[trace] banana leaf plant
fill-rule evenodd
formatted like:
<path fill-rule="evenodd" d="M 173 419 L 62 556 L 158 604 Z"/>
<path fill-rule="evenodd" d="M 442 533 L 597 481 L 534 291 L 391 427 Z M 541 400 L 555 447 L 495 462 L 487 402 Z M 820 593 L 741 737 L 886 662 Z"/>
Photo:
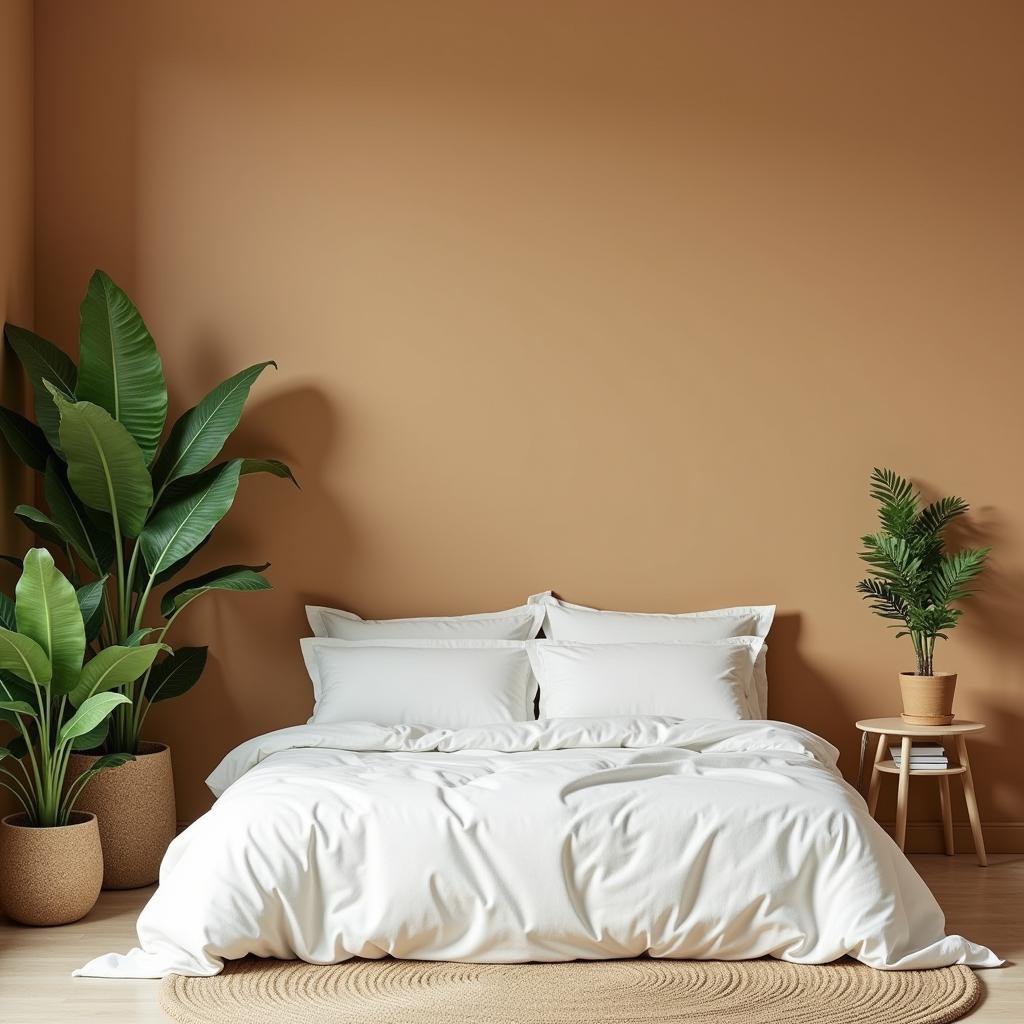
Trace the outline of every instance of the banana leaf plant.
<path fill-rule="evenodd" d="M 91 748 L 105 731 L 110 713 L 131 703 L 121 689 L 150 670 L 157 655 L 168 648 L 156 643 L 141 646 L 111 645 L 85 662 L 87 646 L 85 620 L 97 600 L 95 587 L 76 588 L 55 565 L 50 552 L 40 547 L 27 552 L 14 599 L 0 593 L 0 720 L 14 729 L 14 735 L 0 750 L 0 784 L 14 795 L 33 826 L 50 827 L 65 825 L 86 782 L 99 772 L 134 759 L 132 753 L 113 753 L 100 758 L 69 785 L 64 785 L 71 751 Z"/>
<path fill-rule="evenodd" d="M 296 482 L 289 468 L 278 460 L 234 458 L 213 463 L 239 421 L 251 387 L 272 361 L 253 364 L 220 384 L 178 419 L 164 437 L 168 400 L 161 359 L 151 335 L 135 305 L 105 272 L 94 272 L 81 306 L 78 365 L 61 349 L 25 328 L 5 324 L 5 337 L 27 374 L 34 396 L 35 423 L 11 409 L 0 408 L 0 432 L 15 455 L 40 475 L 44 508 L 20 504 L 13 514 L 37 536 L 64 554 L 71 583 L 86 595 L 85 639 L 94 656 L 113 647 L 150 647 L 166 652 L 140 676 L 119 684 L 124 700 L 112 712 L 109 734 L 97 735 L 97 749 L 135 754 L 142 726 L 150 704 L 183 694 L 197 682 L 206 663 L 207 647 L 164 648 L 168 630 L 184 609 L 208 592 L 268 590 L 263 565 L 227 565 L 193 578 L 174 582 L 231 507 L 243 475 L 267 473 Z M 157 627 L 149 618 L 157 591 L 163 620 Z"/>

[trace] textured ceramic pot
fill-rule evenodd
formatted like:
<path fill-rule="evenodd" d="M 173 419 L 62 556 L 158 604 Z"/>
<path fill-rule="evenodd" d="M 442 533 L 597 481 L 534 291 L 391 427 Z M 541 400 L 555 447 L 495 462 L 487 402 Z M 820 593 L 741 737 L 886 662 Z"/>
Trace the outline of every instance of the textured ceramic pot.
<path fill-rule="evenodd" d="M 73 812 L 68 826 L 38 827 L 29 825 L 27 815 L 22 812 L 6 816 L 0 823 L 0 905 L 10 919 L 26 925 L 45 926 L 68 924 L 85 916 L 95 905 L 100 892 L 103 875 L 103 860 L 97 820 L 93 814 Z"/>
<path fill-rule="evenodd" d="M 118 767 L 101 771 L 87 783 L 76 803 L 77 809 L 96 814 L 103 851 L 103 889 L 131 889 L 151 884 L 158 880 L 160 863 L 176 831 L 175 800 L 170 750 L 165 744 L 142 742 L 135 760 Z M 70 759 L 67 778 L 69 784 L 97 760 L 95 755 L 73 754 Z"/>
<path fill-rule="evenodd" d="M 900 685 L 903 708 L 902 718 L 907 724 L 927 726 L 951 725 L 955 719 L 952 710 L 957 678 L 957 673 L 941 673 L 925 676 L 904 672 L 900 674 Z"/>

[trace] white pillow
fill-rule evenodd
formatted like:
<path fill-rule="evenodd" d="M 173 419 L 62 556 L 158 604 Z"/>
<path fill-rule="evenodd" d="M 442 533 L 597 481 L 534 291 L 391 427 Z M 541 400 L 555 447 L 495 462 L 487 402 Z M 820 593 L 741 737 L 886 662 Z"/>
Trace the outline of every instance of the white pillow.
<path fill-rule="evenodd" d="M 306 605 L 307 618 L 315 636 L 351 640 L 396 639 L 466 639 L 531 640 L 537 636 L 544 618 L 545 608 L 535 605 L 526 605 L 503 611 L 465 615 L 367 620 L 347 611 L 319 606 Z"/>
<path fill-rule="evenodd" d="M 452 729 L 491 724 L 534 720 L 534 702 L 537 690 L 526 642 L 494 640 L 416 640 L 348 641 L 325 638 L 304 638 L 300 644 L 317 700 L 311 722 L 321 724 L 349 721 L 368 721 L 383 725 L 416 724 Z"/>
<path fill-rule="evenodd" d="M 536 641 L 531 647 L 534 671 L 540 685 L 540 718 L 658 715 L 680 718 L 703 718 L 739 720 L 751 717 L 747 697 L 754 661 L 764 641 L 756 637 L 742 637 L 710 642 L 581 643 L 561 641 Z"/>
<path fill-rule="evenodd" d="M 768 635 L 776 610 L 775 606 L 745 606 L 679 614 L 643 613 L 606 611 L 569 603 L 556 598 L 550 591 L 529 597 L 527 606 L 541 606 L 545 612 L 543 625 L 545 637 L 549 639 L 595 643 L 622 642 L 712 641 L 748 635 L 764 638 Z M 768 685 L 766 667 L 767 645 L 762 645 L 755 667 L 748 698 L 754 718 L 767 718 Z"/>

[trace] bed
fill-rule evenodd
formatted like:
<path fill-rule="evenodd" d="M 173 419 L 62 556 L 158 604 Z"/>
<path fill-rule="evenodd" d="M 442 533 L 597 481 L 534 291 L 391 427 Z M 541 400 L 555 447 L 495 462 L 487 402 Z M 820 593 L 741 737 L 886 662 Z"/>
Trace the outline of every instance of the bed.
<path fill-rule="evenodd" d="M 319 963 L 385 957 L 476 962 L 566 961 L 640 956 L 729 960 L 769 956 L 808 965 L 848 955 L 880 970 L 929 968 L 958 963 L 982 968 L 1002 963 L 991 950 L 956 935 L 945 936 L 943 914 L 925 884 L 836 770 L 836 748 L 803 729 L 775 721 L 610 714 L 446 728 L 360 721 L 314 722 L 254 738 L 228 755 L 207 781 L 218 798 L 212 810 L 176 838 L 164 859 L 159 888 L 138 919 L 139 947 L 124 955 L 101 955 L 74 973 L 102 977 L 213 976 L 226 960 L 251 954 Z"/>

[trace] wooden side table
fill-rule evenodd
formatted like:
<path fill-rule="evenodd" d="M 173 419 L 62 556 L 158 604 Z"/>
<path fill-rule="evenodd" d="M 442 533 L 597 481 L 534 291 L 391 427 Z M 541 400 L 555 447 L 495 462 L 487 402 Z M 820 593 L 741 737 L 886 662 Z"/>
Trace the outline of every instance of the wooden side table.
<path fill-rule="evenodd" d="M 967 750 L 966 735 L 984 730 L 985 726 L 977 722 L 958 720 L 947 726 L 922 726 L 906 724 L 900 717 L 860 720 L 855 725 L 862 733 L 860 773 L 857 787 L 861 786 L 869 733 L 878 736 L 867 796 L 869 814 L 875 815 L 882 774 L 893 774 L 899 776 L 895 841 L 902 851 L 905 845 L 910 777 L 915 776 L 937 777 L 939 782 L 945 854 L 954 855 L 954 842 L 949 781 L 949 776 L 960 775 L 962 782 L 976 853 L 980 865 L 988 866 L 972 773 Z M 910 769 L 912 739 L 940 739 L 949 754 L 949 744 L 955 741 L 958 762 L 943 770 Z M 901 739 L 901 767 L 897 768 L 888 751 L 888 741 L 896 738 Z"/>

